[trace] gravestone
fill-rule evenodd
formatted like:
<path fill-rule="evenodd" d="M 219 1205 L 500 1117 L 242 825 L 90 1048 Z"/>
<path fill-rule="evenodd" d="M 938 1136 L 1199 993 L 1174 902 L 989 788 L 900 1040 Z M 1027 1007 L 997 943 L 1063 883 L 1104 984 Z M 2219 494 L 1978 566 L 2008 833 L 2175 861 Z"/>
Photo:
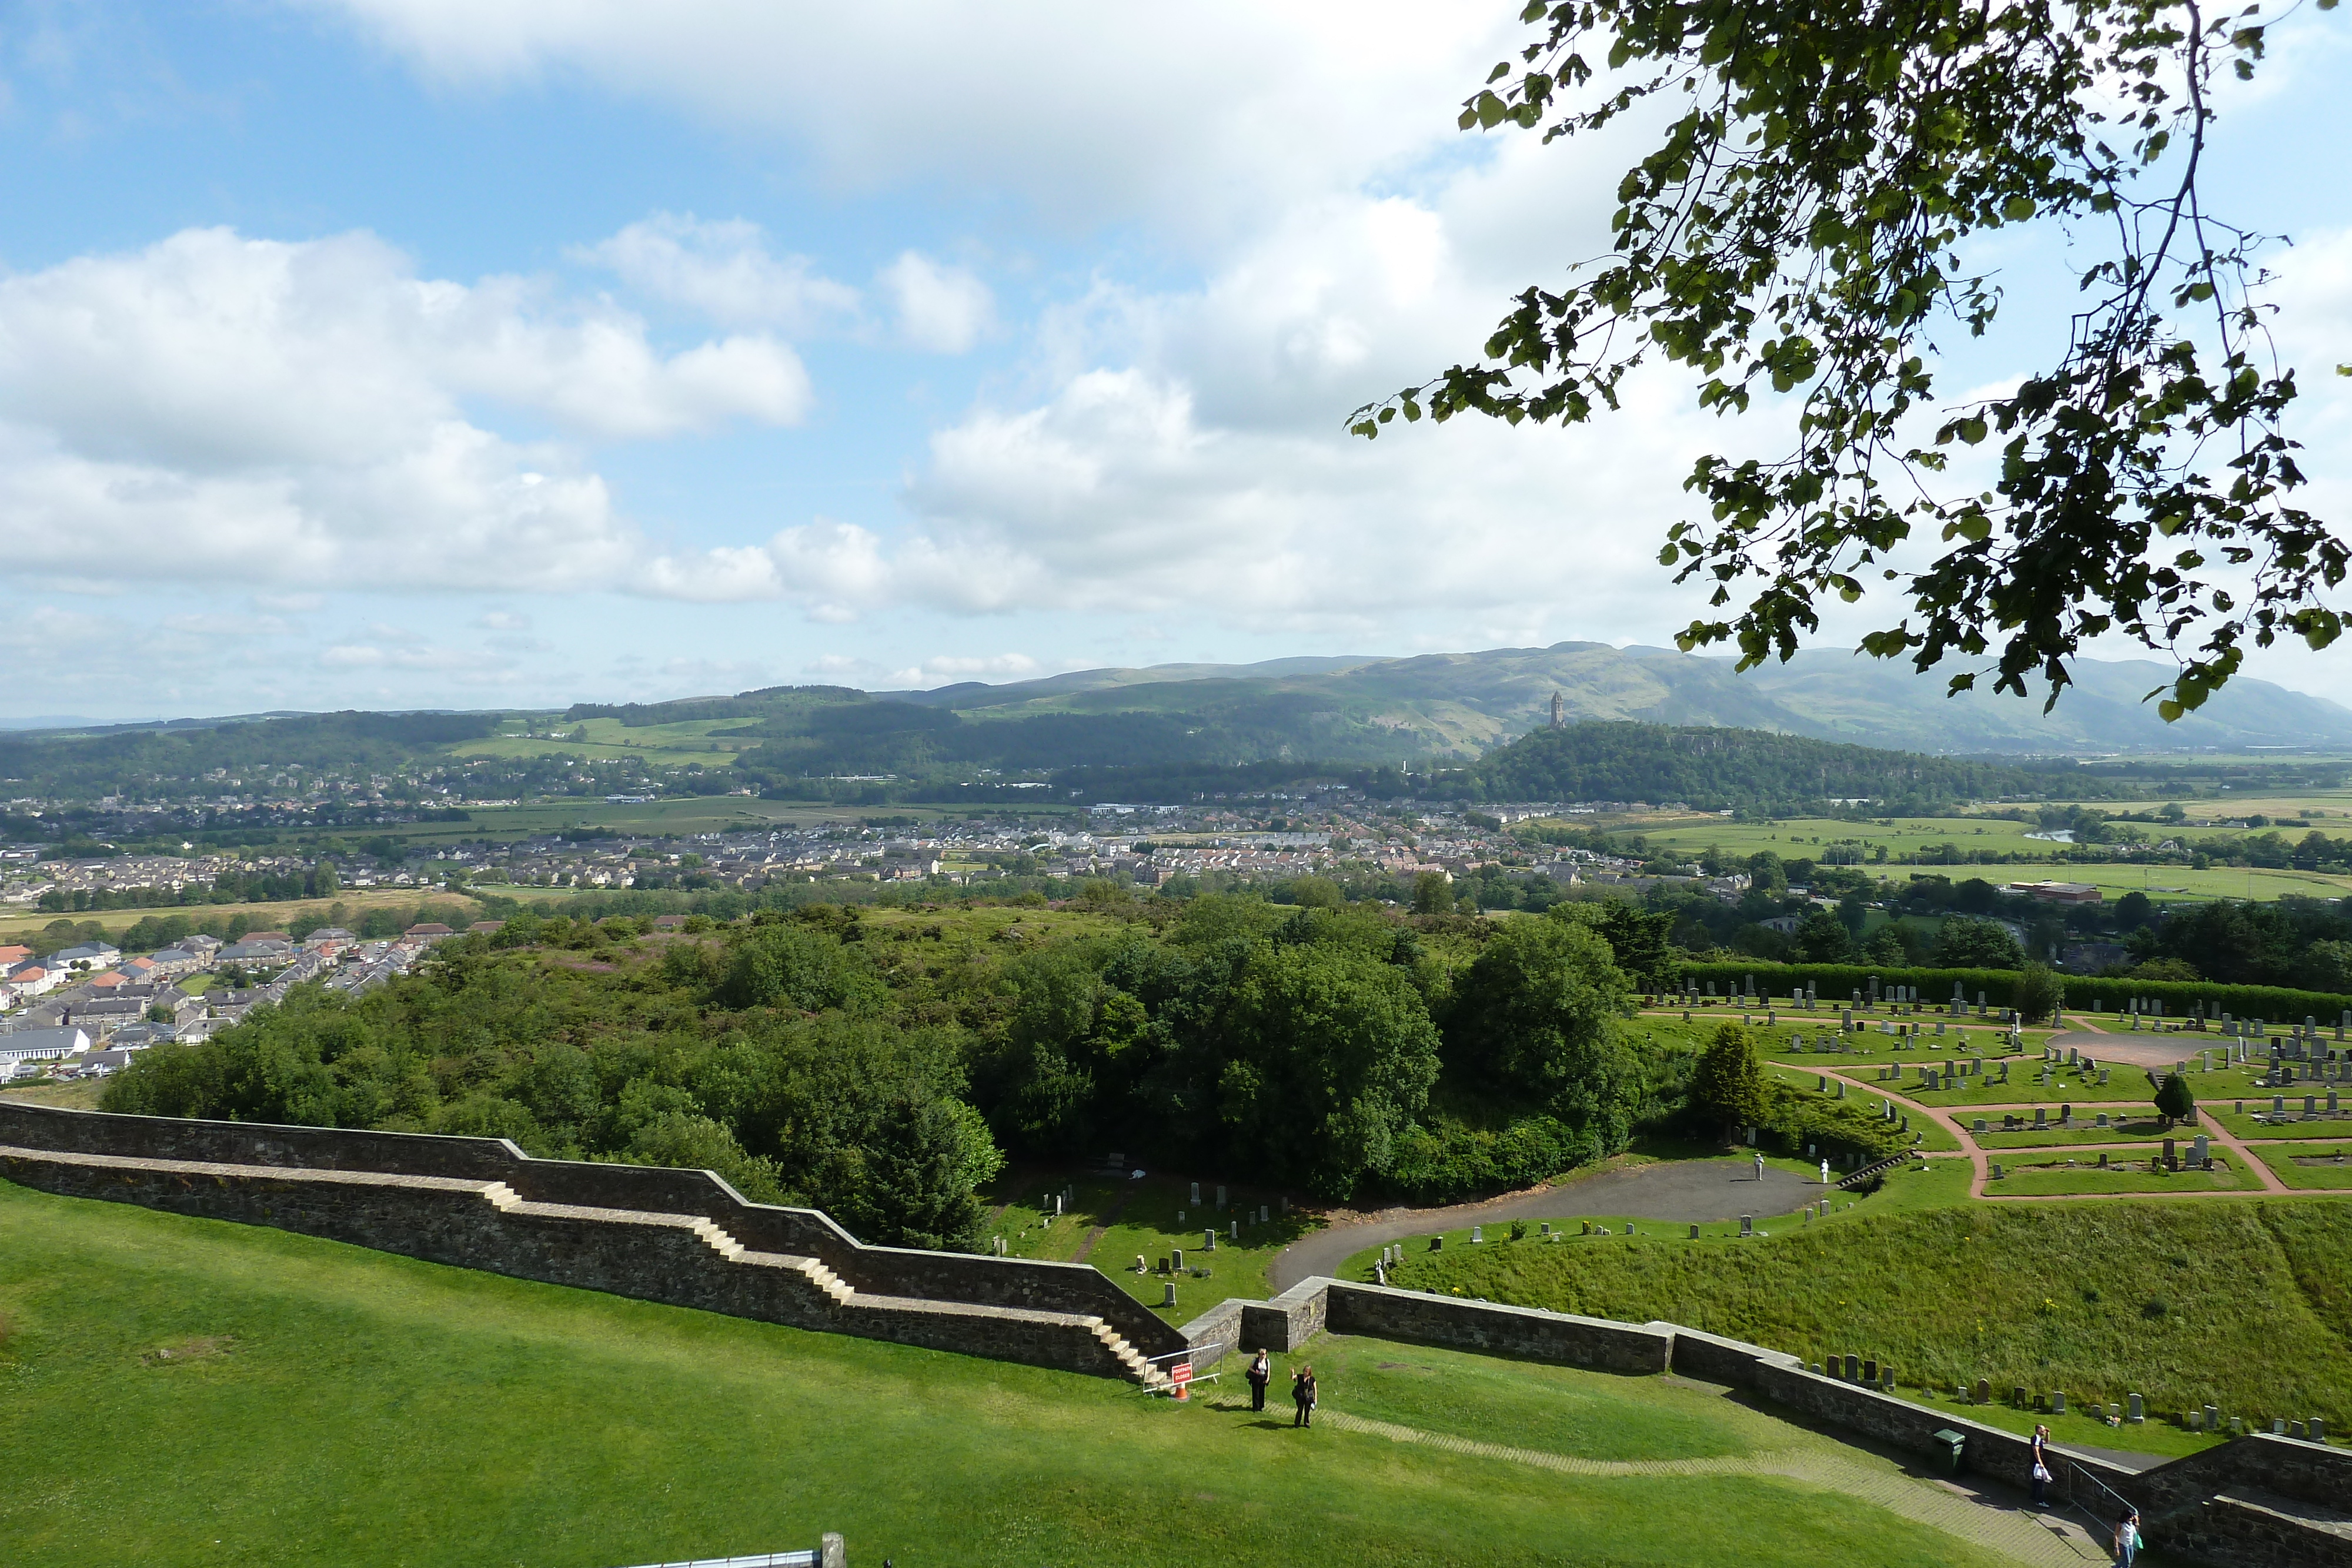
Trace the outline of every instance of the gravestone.
<path fill-rule="evenodd" d="M 1216 1187 L 1216 1207 L 1221 1210 L 1227 1206 L 1227 1188 L 1221 1185 Z"/>
<path fill-rule="evenodd" d="M 2066 1412 L 2066 1395 L 2062 1391 L 2053 1391 L 2050 1396 L 2052 1414 L 2063 1416 Z"/>
<path fill-rule="evenodd" d="M 1879 1381 L 1879 1368 L 1874 1359 L 1867 1359 L 1863 1364 L 1862 1381 L 1866 1385 L 1875 1385 Z"/>
<path fill-rule="evenodd" d="M 1216 1250 L 1217 1237 L 1213 1228 L 1204 1229 L 1204 1238 L 1203 1251 L 1213 1251 Z"/>
<path fill-rule="evenodd" d="M 1189 1201 L 1191 1205 L 1197 1206 L 1201 1200 L 1201 1189 L 1199 1182 L 1192 1182 L 1190 1186 L 1190 1195 Z"/>
<path fill-rule="evenodd" d="M 1740 1219 L 1740 1236 L 1744 1239 L 1753 1238 L 1754 1233 L 1752 1215 L 1741 1215 Z"/>
<path fill-rule="evenodd" d="M 1473 1244 L 1483 1244 L 1483 1226 L 1473 1226 L 1470 1239 Z"/>
<path fill-rule="evenodd" d="M 1975 1385 L 1973 1403 L 1979 1405 L 1989 1405 L 1991 1401 L 1991 1387 L 1988 1379 L 1980 1377 Z"/>
<path fill-rule="evenodd" d="M 1185 1262 L 1183 1251 L 1180 1249 L 1174 1249 L 1171 1253 L 1171 1271 L 1181 1273 L 1185 1270 Z"/>
<path fill-rule="evenodd" d="M 1859 1380 L 1860 1358 L 1853 1354 L 1848 1354 L 1843 1357 L 1843 1379 L 1850 1383 Z"/>
<path fill-rule="evenodd" d="M 1691 1224 L 1688 1230 L 1688 1239 L 1698 1239 L 1700 1235 L 1700 1227 L 1696 1224 Z"/>
<path fill-rule="evenodd" d="M 1431 1237 L 1428 1250 L 1432 1252 L 1443 1251 L 1444 1239 L 1442 1235 Z"/>
<path fill-rule="evenodd" d="M 1163 1297 L 1160 1306 L 1164 1309 L 1171 1309 L 1177 1306 L 1177 1286 L 1172 1279 L 1163 1282 Z"/>
<path fill-rule="evenodd" d="M 2144 1406 L 2142 1396 L 2136 1393 L 2127 1395 L 2127 1407 L 2126 1421 L 2132 1424 L 2141 1424 L 2144 1420 Z"/>

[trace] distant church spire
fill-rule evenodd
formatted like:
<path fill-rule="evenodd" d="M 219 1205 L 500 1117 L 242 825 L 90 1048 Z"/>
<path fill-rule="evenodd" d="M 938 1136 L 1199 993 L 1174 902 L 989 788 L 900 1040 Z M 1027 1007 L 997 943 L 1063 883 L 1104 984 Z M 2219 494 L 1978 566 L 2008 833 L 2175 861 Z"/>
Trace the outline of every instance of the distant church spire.
<path fill-rule="evenodd" d="M 1550 727 L 1554 729 L 1562 727 L 1562 698 L 1560 693 L 1556 690 L 1552 696 L 1550 706 Z"/>

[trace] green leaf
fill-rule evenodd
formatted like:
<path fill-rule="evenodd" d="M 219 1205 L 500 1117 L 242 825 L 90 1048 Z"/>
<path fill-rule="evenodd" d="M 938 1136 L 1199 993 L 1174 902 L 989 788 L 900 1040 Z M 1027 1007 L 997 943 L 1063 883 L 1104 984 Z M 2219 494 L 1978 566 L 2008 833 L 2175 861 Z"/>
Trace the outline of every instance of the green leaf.
<path fill-rule="evenodd" d="M 2158 704 L 2159 716 L 2168 724 L 2178 720 L 2187 712 L 2181 703 L 2168 699 Z"/>
<path fill-rule="evenodd" d="M 2002 217 L 2012 222 L 2021 222 L 2029 220 L 2035 215 L 2036 206 L 2032 198 L 2019 193 L 2008 199 L 2002 209 Z"/>

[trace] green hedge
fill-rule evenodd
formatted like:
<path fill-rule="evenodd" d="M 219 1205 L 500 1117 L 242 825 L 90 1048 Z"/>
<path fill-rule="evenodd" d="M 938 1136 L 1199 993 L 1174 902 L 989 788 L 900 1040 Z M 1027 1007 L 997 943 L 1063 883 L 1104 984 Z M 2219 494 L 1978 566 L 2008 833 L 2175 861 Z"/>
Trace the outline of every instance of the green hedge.
<path fill-rule="evenodd" d="M 1682 967 L 1683 985 L 1699 990 L 1709 980 L 1721 991 L 1752 976 L 1759 992 L 1788 997 L 1808 981 L 1815 985 L 1825 1005 L 1833 999 L 1843 1005 L 1858 988 L 1867 996 L 1870 979 L 1916 988 L 1926 1004 L 1948 1003 L 1956 981 L 1972 1004 L 1981 990 L 1989 1006 L 2009 1007 L 2017 972 L 1988 969 L 1905 968 L 1847 965 L 1793 965 L 1759 962 L 1694 962 Z M 2257 1017 L 2273 1023 L 2299 1023 L 2307 1015 L 2332 1028 L 2352 1003 L 2351 996 L 2281 988 L 2065 976 L 2066 1006 L 2079 1009 L 2097 1005 L 2106 1012 L 2133 997 L 2163 1003 L 2167 1018 L 2185 1018 L 2201 1002 L 2210 1018 L 2226 1011 L 2237 1018 Z"/>

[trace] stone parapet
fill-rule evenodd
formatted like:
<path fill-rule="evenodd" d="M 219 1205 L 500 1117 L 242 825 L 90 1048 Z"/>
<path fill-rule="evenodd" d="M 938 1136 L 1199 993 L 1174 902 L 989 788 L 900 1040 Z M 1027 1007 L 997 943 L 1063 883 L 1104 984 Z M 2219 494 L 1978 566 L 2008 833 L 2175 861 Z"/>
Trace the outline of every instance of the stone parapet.
<path fill-rule="evenodd" d="M 1181 1333 L 1090 1265 L 866 1246 L 819 1210 L 752 1204 L 710 1171 L 535 1158 L 509 1140 L 121 1115 L 0 1100 L 0 1145 L 27 1149 L 253 1166 L 377 1173 L 502 1182 L 527 1201 L 707 1218 L 751 1249 L 817 1258 L 857 1290 L 875 1293 L 1100 1316 L 1149 1357 L 1185 1349 Z"/>

